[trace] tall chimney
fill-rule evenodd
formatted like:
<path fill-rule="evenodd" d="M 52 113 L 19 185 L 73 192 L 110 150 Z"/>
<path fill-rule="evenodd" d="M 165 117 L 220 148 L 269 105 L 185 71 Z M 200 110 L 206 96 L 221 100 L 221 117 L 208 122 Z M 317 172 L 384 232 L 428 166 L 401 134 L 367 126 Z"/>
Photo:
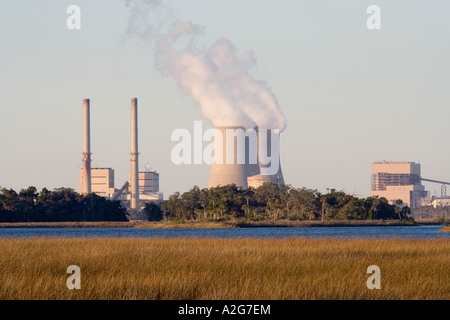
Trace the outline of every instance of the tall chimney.
<path fill-rule="evenodd" d="M 132 98 L 131 103 L 131 209 L 139 209 L 139 180 L 138 173 L 139 175 L 138 156 L 139 156 L 138 149 L 138 134 L 137 111 L 137 98 Z"/>
<path fill-rule="evenodd" d="M 84 99 L 83 104 L 83 110 L 84 114 L 83 121 L 83 159 L 82 182 L 82 187 L 81 194 L 87 194 L 91 193 L 91 161 L 90 138 L 90 99 Z"/>

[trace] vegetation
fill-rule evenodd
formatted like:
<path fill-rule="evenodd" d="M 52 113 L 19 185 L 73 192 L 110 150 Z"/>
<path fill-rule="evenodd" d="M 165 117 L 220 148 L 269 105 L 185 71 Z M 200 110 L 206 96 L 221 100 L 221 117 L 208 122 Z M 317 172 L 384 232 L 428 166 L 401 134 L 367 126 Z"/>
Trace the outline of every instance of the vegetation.
<path fill-rule="evenodd" d="M 217 299 L 221 300 L 246 299 L 271 300 L 296 299 L 425 299 L 450 300 L 450 283 L 447 278 L 450 273 L 450 242 L 446 239 L 316 239 L 300 238 L 278 239 L 263 239 L 125 238 L 35 238 L 18 239 L 6 238 L 0 241 L 0 276 L 0 299 L 160 299 L 164 300 Z M 70 290 L 65 286 L 69 275 L 66 271 L 69 265 L 78 265 L 81 270 L 81 290 Z M 369 265 L 378 265 L 381 271 L 381 289 L 368 290 L 366 283 L 369 276 L 366 272 Z"/>
<path fill-rule="evenodd" d="M 149 221 L 165 221 L 180 222 L 193 221 L 212 222 L 239 221 L 244 222 L 267 221 L 310 221 L 319 220 L 323 222 L 338 220 L 404 220 L 408 218 L 411 212 L 409 207 L 390 205 L 386 199 L 370 197 L 362 199 L 331 188 L 326 194 L 306 188 L 294 188 L 288 185 L 266 184 L 258 188 L 243 189 L 234 185 L 201 189 L 195 185 L 191 190 L 181 194 L 177 192 L 169 196 L 169 199 L 159 204 L 153 203 L 146 204 L 143 211 Z M 0 222 L 43 222 L 82 221 L 128 221 L 126 209 L 122 207 L 119 201 L 112 201 L 94 194 L 82 195 L 69 188 L 60 188 L 50 191 L 44 188 L 39 194 L 34 186 L 18 191 L 4 188 L 0 190 Z"/>
<path fill-rule="evenodd" d="M 231 185 L 206 189 L 201 189 L 196 186 L 187 192 L 181 194 L 177 192 L 169 196 L 168 200 L 164 201 L 159 205 L 153 204 L 146 206 L 145 211 L 151 221 L 166 220 L 191 221 L 226 221 L 240 219 L 249 221 L 274 220 L 354 220 L 407 219 L 411 209 L 406 206 L 402 207 L 389 204 L 385 198 L 378 198 L 370 197 L 362 199 L 331 188 L 327 194 L 322 194 L 316 190 L 301 188 L 294 188 L 288 185 L 278 186 L 274 184 L 266 184 L 256 189 L 252 188 L 246 189 Z"/>
<path fill-rule="evenodd" d="M 29 188 L 20 190 L 18 193 L 12 189 L 2 188 L 0 195 L 0 222 L 39 222 L 52 221 L 56 222 L 65 221 L 127 221 L 126 210 L 122 208 L 119 201 L 112 201 L 94 194 L 80 195 L 72 189 L 66 188 L 60 188 L 50 191 L 44 188 L 39 194 L 34 186 Z"/>

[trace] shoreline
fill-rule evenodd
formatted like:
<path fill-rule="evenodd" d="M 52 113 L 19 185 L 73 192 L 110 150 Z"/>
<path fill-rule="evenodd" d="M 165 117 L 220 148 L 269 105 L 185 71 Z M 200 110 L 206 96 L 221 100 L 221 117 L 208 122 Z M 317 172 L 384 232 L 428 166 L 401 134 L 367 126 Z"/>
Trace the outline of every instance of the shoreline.
<path fill-rule="evenodd" d="M 408 226 L 431 225 L 440 225 L 444 223 L 443 221 L 427 219 L 412 221 L 386 220 L 345 220 L 323 221 L 289 221 L 284 220 L 276 221 L 259 221 L 241 222 L 237 221 L 213 222 L 192 221 L 184 222 L 162 222 L 140 221 L 123 221 L 75 222 L 6 222 L 0 223 L 0 228 L 280 228 L 278 227 L 295 228 L 326 227 L 363 227 L 386 226 Z M 450 227 L 448 225 L 439 231 L 446 232 L 450 232 Z"/>

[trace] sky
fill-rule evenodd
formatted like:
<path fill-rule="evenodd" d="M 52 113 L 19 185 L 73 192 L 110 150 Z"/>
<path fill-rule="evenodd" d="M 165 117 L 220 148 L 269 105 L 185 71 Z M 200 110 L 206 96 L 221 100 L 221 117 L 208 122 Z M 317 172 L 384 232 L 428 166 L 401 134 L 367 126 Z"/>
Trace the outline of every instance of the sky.
<path fill-rule="evenodd" d="M 195 40 L 196 48 L 205 50 L 224 37 L 234 46 L 239 55 L 251 51 L 257 63 L 248 70 L 254 79 L 264 82 L 275 98 L 286 121 L 286 128 L 281 134 L 281 163 L 285 182 L 295 187 L 316 189 L 322 192 L 332 188 L 363 197 L 370 196 L 371 162 L 382 160 L 421 162 L 422 177 L 450 182 L 450 127 L 450 2 L 446 0 L 427 1 L 423 0 L 372 1 L 358 0 L 337 1 L 331 0 L 228 0 L 184 0 L 161 1 L 160 5 L 147 7 L 137 0 L 95 1 L 17 0 L 2 3 L 0 14 L 0 186 L 17 190 L 31 186 L 49 188 L 68 187 L 79 191 L 78 170 L 82 167 L 83 98 L 91 99 L 91 143 L 93 167 L 112 167 L 115 171 L 115 185 L 118 189 L 127 179 L 130 168 L 130 99 L 137 96 L 139 103 L 139 133 L 140 171 L 150 167 L 160 173 L 160 188 L 166 198 L 175 191 L 185 192 L 195 185 L 206 188 L 211 167 L 207 165 L 175 165 L 171 159 L 171 151 L 176 143 L 171 141 L 171 133 L 180 127 L 193 131 L 194 121 L 202 121 L 205 130 L 212 126 L 194 99 L 182 89 L 175 77 L 162 74 L 155 64 L 155 46 L 160 35 L 166 33 L 174 21 L 190 22 L 202 28 Z M 366 21 L 372 15 L 365 11 L 371 4 L 380 7 L 381 29 L 369 30 Z M 80 7 L 80 29 L 69 30 L 66 23 L 70 15 L 66 11 L 71 4 Z M 440 185 L 424 183 L 431 195 L 440 194 Z M 152 31 L 143 36 L 142 30 Z"/>

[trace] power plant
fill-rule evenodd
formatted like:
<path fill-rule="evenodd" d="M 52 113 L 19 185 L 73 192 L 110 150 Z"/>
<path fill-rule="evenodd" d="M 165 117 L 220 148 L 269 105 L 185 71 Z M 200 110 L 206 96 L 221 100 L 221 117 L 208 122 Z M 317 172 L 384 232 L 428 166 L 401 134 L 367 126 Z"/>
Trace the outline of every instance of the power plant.
<path fill-rule="evenodd" d="M 395 204 L 400 200 L 406 205 L 412 208 L 417 207 L 420 199 L 428 195 L 425 188 L 421 183 L 420 163 L 401 161 L 379 161 L 372 164 L 371 193 L 372 196 L 384 197 L 393 204 Z"/>
<path fill-rule="evenodd" d="M 272 129 L 246 128 L 239 126 L 215 126 L 214 131 L 214 157 L 208 184 L 208 188 L 232 184 L 244 188 L 257 188 L 266 183 L 271 183 L 282 186 L 284 182 L 280 161 L 280 137 L 279 130 Z M 114 169 L 108 167 L 92 168 L 91 164 L 90 115 L 90 99 L 83 99 L 83 146 L 82 161 L 83 165 L 79 172 L 79 184 L 80 194 L 88 194 L 92 193 L 114 200 L 119 200 L 124 207 L 131 209 L 131 214 L 136 213 L 134 219 L 139 219 L 139 211 L 146 203 L 153 202 L 160 203 L 163 199 L 163 195 L 159 190 L 159 173 L 153 170 L 139 171 L 138 126 L 138 98 L 131 98 L 131 125 L 130 170 L 127 179 L 119 189 L 115 189 Z M 450 182 L 427 179 L 421 177 L 420 163 L 401 161 L 379 161 L 372 164 L 371 188 L 371 197 L 384 197 L 392 204 L 407 206 L 414 208 L 424 206 L 442 206 L 450 201 L 446 194 L 446 187 Z M 441 184 L 441 197 L 430 197 L 421 182 L 423 181 Z"/>
<path fill-rule="evenodd" d="M 127 181 L 126 181 L 119 190 L 114 187 L 114 169 L 105 167 L 101 168 L 91 168 L 91 153 L 90 130 L 90 99 L 84 99 L 83 104 L 83 166 L 80 170 L 80 181 L 79 186 L 81 194 L 86 194 L 93 193 L 114 200 L 120 200 L 123 206 L 137 211 L 148 202 L 159 202 L 163 200 L 163 195 L 159 190 L 159 173 L 155 171 L 147 171 L 139 172 L 138 151 L 138 102 L 136 97 L 131 100 L 131 146 L 130 173 Z"/>
<path fill-rule="evenodd" d="M 212 165 L 208 188 L 230 184 L 245 188 L 252 187 L 256 188 L 266 183 L 284 184 L 280 162 L 279 149 L 279 134 L 273 134 L 272 130 L 260 130 L 257 128 L 245 129 L 241 127 L 214 127 L 214 161 Z M 270 158 L 270 161 L 262 161 L 262 158 Z M 276 165 L 276 169 L 271 167 Z"/>
<path fill-rule="evenodd" d="M 275 130 L 270 130 L 254 128 L 246 129 L 242 127 L 214 127 L 214 161 L 212 165 L 208 188 L 233 184 L 243 188 L 253 187 L 257 188 L 265 183 L 284 184 L 279 155 L 279 133 L 274 134 Z M 119 200 L 123 206 L 137 213 L 147 202 L 159 202 L 163 201 L 163 195 L 159 190 L 159 173 L 151 170 L 139 172 L 138 125 L 138 98 L 131 98 L 131 134 L 130 171 L 127 179 L 119 189 L 115 189 L 114 169 L 107 167 L 91 168 L 90 113 L 90 99 L 83 99 L 83 165 L 79 173 L 79 186 L 81 194 L 93 193 L 114 200 Z"/>
<path fill-rule="evenodd" d="M 446 187 L 450 182 L 440 181 L 421 177 L 421 168 L 420 163 L 401 161 L 377 161 L 372 164 L 371 187 L 371 196 L 376 197 L 384 197 L 392 204 L 397 204 L 406 205 L 412 208 L 427 206 L 432 206 L 443 205 L 447 200 L 446 191 Z M 441 197 L 430 197 L 428 192 L 422 184 L 422 181 L 441 184 Z"/>

